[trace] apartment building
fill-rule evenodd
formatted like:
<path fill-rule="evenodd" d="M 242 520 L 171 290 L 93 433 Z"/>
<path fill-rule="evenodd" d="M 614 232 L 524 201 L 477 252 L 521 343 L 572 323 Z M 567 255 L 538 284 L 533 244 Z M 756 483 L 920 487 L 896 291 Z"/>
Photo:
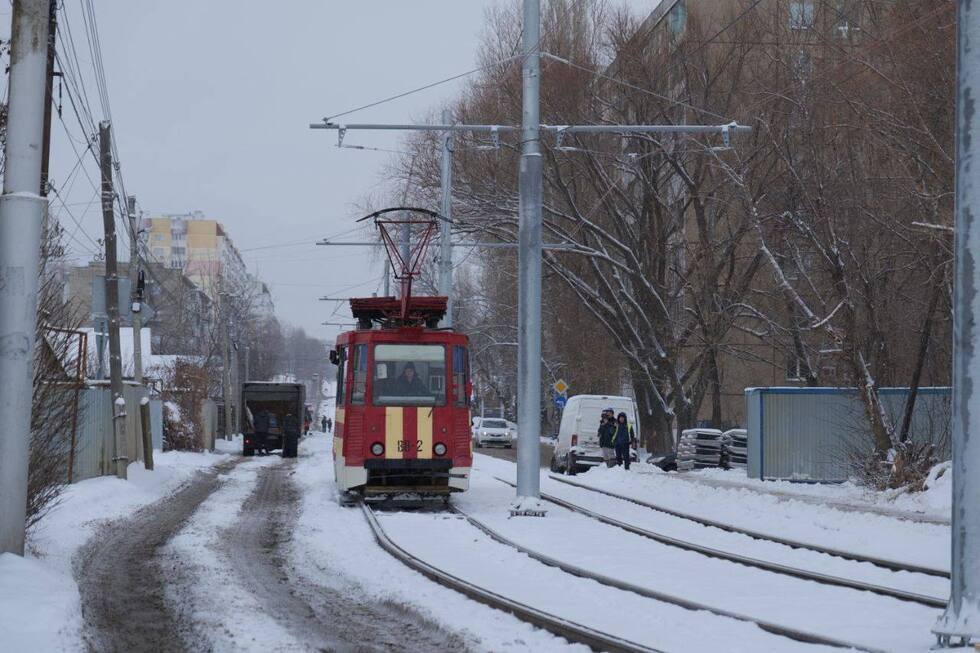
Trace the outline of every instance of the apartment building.
<path fill-rule="evenodd" d="M 171 214 L 144 219 L 142 228 L 147 249 L 151 260 L 171 268 L 182 270 L 185 276 L 214 299 L 220 288 L 243 288 L 250 285 L 249 276 L 244 261 L 225 228 L 220 222 L 206 218 L 202 212 L 195 211 L 187 214 Z"/>

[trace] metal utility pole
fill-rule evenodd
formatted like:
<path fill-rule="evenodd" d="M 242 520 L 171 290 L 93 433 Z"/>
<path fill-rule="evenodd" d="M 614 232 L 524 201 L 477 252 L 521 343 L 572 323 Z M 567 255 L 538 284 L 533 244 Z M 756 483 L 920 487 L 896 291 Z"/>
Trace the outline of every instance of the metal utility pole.
<path fill-rule="evenodd" d="M 27 492 L 33 368 L 38 286 L 38 272 L 42 224 L 46 201 L 38 195 L 40 177 L 49 0 L 13 0 L 8 111 L 5 150 L 5 172 L 0 207 L 0 315 L 0 387 L 0 462 L 0 553 L 23 555 Z"/>
<path fill-rule="evenodd" d="M 453 131 L 447 131 L 441 134 L 442 144 L 441 169 L 441 213 L 445 221 L 439 224 L 440 234 L 439 294 L 447 297 L 446 312 L 442 322 L 443 327 L 449 328 L 453 327 L 453 269 L 451 231 L 452 195 Z M 450 110 L 443 110 L 442 115 L 442 122 L 447 125 L 453 120 Z"/>
<path fill-rule="evenodd" d="M 122 372 L 120 337 L 117 260 L 115 224 L 113 207 L 114 197 L 112 174 L 111 134 L 109 121 L 102 121 L 99 126 L 100 157 L 101 169 L 101 196 L 104 228 L 106 304 L 108 323 L 110 382 L 115 440 L 115 452 L 114 459 L 117 477 L 125 480 L 127 476 L 127 468 L 129 460 L 128 443 L 126 431 L 126 408 Z"/>
<path fill-rule="evenodd" d="M 980 7 L 968 0 L 958 0 L 958 28 L 955 206 L 955 265 L 953 327 L 954 340 L 952 416 L 952 535 L 951 594 L 947 609 L 933 629 L 941 645 L 950 645 L 955 637 L 965 644 L 980 637 L 980 491 L 980 392 L 976 389 L 980 380 L 980 231 L 980 178 L 980 116 L 974 103 L 980 91 Z"/>
<path fill-rule="evenodd" d="M 43 125 L 42 157 L 40 181 L 40 195 L 47 197 L 48 191 L 49 164 L 50 156 L 51 134 L 53 95 L 54 64 L 56 56 L 57 10 L 57 0 L 49 0 L 49 10 L 47 44 L 45 99 Z"/>
<path fill-rule="evenodd" d="M 519 172 L 519 252 L 518 257 L 519 279 L 518 325 L 518 432 L 517 509 L 523 500 L 539 498 L 540 452 L 541 363 L 542 173 L 539 102 L 540 80 L 540 0 L 523 0 L 523 103 L 521 137 L 522 149 Z"/>

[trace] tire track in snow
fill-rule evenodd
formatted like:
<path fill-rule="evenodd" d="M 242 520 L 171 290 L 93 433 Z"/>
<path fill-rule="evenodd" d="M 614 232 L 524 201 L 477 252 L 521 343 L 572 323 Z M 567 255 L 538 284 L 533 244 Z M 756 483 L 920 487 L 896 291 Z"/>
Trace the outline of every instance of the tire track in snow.
<path fill-rule="evenodd" d="M 221 484 L 219 474 L 234 468 L 236 460 L 199 473 L 175 493 L 140 510 L 130 517 L 112 522 L 94 536 L 75 556 L 73 565 L 79 588 L 85 631 L 83 636 L 90 650 L 97 651 L 159 652 L 184 651 L 184 642 L 190 639 L 189 626 L 172 612 L 165 600 L 166 576 L 154 560 L 157 553 Z"/>

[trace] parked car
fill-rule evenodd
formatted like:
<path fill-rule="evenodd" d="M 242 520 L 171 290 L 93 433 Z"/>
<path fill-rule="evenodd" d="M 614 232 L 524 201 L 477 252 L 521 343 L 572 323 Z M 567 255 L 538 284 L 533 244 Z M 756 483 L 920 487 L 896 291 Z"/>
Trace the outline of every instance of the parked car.
<path fill-rule="evenodd" d="M 736 467 L 742 468 L 747 467 L 747 430 L 743 429 L 731 429 L 723 433 L 722 438 L 722 466 L 727 468 Z"/>
<path fill-rule="evenodd" d="M 604 463 L 598 441 L 598 429 L 601 413 L 604 408 L 611 407 L 615 414 L 626 412 L 628 423 L 633 427 L 635 436 L 639 442 L 640 433 L 635 402 L 632 398 L 621 396 L 589 395 L 577 395 L 570 397 L 562 413 L 562 417 L 550 467 L 553 472 L 560 472 L 573 475 Z M 637 461 L 636 451 L 631 448 L 631 461 Z"/>
<path fill-rule="evenodd" d="M 506 448 L 512 448 L 515 435 L 515 432 L 510 428 L 505 420 L 493 418 L 483 418 L 476 429 L 475 441 L 476 447 L 493 446 L 502 446 Z"/>

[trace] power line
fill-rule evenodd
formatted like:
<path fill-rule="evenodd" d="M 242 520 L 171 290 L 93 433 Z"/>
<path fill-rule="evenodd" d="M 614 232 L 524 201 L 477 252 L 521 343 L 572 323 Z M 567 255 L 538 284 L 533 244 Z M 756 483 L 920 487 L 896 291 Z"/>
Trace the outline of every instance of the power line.
<path fill-rule="evenodd" d="M 523 55 L 518 55 L 501 60 L 434 82 L 382 99 L 367 104 L 325 117 L 323 122 L 328 122 L 336 118 L 389 102 L 462 78 L 475 73 L 487 70 L 496 66 L 505 64 L 520 58 Z"/>
<path fill-rule="evenodd" d="M 698 112 L 718 118 L 722 120 L 728 120 L 729 118 L 716 113 L 709 110 L 697 107 L 689 103 L 669 97 L 624 81 L 590 68 L 575 63 L 567 59 L 545 52 L 541 52 L 541 56 L 592 74 L 628 88 L 653 96 L 671 103 L 689 108 Z"/>

